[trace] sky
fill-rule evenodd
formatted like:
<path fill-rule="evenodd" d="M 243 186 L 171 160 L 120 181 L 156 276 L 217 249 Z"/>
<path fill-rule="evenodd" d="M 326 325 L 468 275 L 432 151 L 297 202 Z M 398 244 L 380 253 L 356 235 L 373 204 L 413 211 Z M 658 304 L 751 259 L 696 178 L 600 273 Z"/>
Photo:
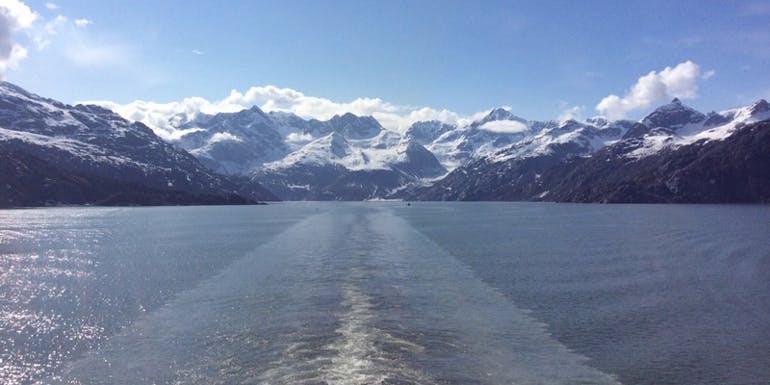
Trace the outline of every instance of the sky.
<path fill-rule="evenodd" d="M 170 116 L 229 111 L 256 105 L 268 110 L 288 110 L 306 117 L 326 118 L 342 112 L 373 115 L 391 128 L 402 129 L 416 119 L 437 119 L 455 123 L 503 105 L 526 119 L 584 118 L 599 115 L 615 118 L 637 119 L 675 96 L 701 111 L 722 110 L 770 97 L 770 1 L 420 1 L 292 1 L 148 1 L 0 0 L 0 72 L 4 79 L 36 93 L 69 103 L 96 101 L 114 108 L 125 116 L 146 121 L 162 131 Z"/>

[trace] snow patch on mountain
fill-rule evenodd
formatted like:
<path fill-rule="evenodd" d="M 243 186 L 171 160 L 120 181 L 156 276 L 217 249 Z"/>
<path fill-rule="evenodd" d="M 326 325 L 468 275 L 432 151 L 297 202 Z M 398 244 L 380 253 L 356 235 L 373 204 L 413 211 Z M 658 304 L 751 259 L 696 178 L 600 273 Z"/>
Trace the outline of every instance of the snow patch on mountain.
<path fill-rule="evenodd" d="M 507 133 L 511 134 L 527 132 L 529 130 L 526 124 L 518 121 L 508 120 L 504 120 L 502 121 L 493 121 L 487 122 L 479 126 L 479 129 L 499 133 Z"/>
<path fill-rule="evenodd" d="M 677 148 L 699 142 L 719 141 L 724 140 L 746 125 L 752 123 L 770 119 L 770 105 L 763 99 L 750 106 L 723 111 L 707 119 L 705 115 L 699 113 L 690 115 L 692 119 L 685 121 L 679 120 L 671 126 L 677 131 L 669 130 L 652 130 L 642 138 L 639 148 L 628 153 L 627 157 L 631 159 L 638 159 L 655 154 L 664 150 Z M 660 108 L 652 114 L 658 113 L 660 109 L 681 116 L 679 111 L 671 109 L 671 105 L 681 104 L 676 100 L 669 105 Z M 714 125 L 709 124 L 708 120 L 727 123 Z M 715 119 L 717 115 L 722 119 Z M 691 110 L 688 106 L 685 110 Z"/>
<path fill-rule="evenodd" d="M 61 137 L 53 137 L 26 132 L 11 130 L 0 128 L 0 142 L 8 142 L 13 140 L 46 148 L 50 150 L 56 150 L 65 151 L 79 158 L 84 161 L 103 163 L 109 163 L 115 165 L 133 164 L 139 167 L 146 168 L 150 167 L 146 163 L 138 162 L 132 160 L 126 157 L 107 150 L 99 146 L 72 139 Z"/>

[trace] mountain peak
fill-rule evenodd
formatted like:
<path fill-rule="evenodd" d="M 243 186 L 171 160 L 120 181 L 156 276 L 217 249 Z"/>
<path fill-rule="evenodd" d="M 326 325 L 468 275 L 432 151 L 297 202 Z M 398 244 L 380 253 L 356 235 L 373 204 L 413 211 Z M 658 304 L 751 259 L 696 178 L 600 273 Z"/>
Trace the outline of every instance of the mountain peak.
<path fill-rule="evenodd" d="M 335 115 L 328 121 L 326 123 L 332 126 L 332 130 L 343 134 L 347 139 L 365 139 L 373 137 L 380 133 L 384 129 L 377 120 L 371 116 L 358 116 L 349 112 L 341 115 Z"/>
<path fill-rule="evenodd" d="M 756 114 L 770 111 L 770 103 L 768 103 L 765 99 L 761 99 L 751 105 L 749 109 L 752 115 L 756 115 Z"/>
<path fill-rule="evenodd" d="M 498 107 L 491 110 L 485 117 L 480 120 L 473 123 L 471 127 L 478 127 L 486 123 L 494 121 L 501 121 L 508 120 L 517 121 L 522 123 L 526 123 L 526 120 L 513 114 L 510 110 L 504 107 Z"/>
<path fill-rule="evenodd" d="M 510 110 L 502 107 L 498 107 L 490 111 L 490 113 L 486 116 L 490 120 L 512 120 L 513 118 L 517 118 Z"/>
<path fill-rule="evenodd" d="M 650 128 L 663 127 L 675 130 L 689 124 L 703 121 L 706 117 L 703 113 L 683 104 L 678 98 L 674 98 L 671 103 L 659 107 L 642 120 L 643 124 Z"/>
<path fill-rule="evenodd" d="M 359 120 L 368 118 L 370 117 L 359 116 L 350 112 L 346 112 L 343 114 L 336 114 L 328 121 L 344 121 L 346 122 Z"/>
<path fill-rule="evenodd" d="M 443 134 L 456 128 L 456 126 L 444 123 L 437 120 L 432 120 L 430 121 L 421 121 L 413 123 L 406 131 L 405 136 L 410 139 L 414 140 L 421 144 L 425 145 L 435 140 Z"/>
<path fill-rule="evenodd" d="M 253 105 L 253 106 L 248 109 L 248 110 L 253 112 L 264 113 L 257 105 Z"/>

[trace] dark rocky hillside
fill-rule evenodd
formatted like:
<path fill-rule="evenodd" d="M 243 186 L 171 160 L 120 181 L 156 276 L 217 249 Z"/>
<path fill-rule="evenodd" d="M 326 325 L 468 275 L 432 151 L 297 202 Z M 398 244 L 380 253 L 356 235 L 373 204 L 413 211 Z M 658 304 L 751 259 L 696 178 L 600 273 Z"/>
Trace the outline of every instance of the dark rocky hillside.
<path fill-rule="evenodd" d="M 736 132 L 723 140 L 701 141 L 679 147 L 663 150 L 642 158 L 629 157 L 629 153 L 639 148 L 643 139 L 632 137 L 601 149 L 589 157 L 575 157 L 559 159 L 552 156 L 533 157 L 499 162 L 482 159 L 455 170 L 446 177 L 432 186 L 416 190 L 411 197 L 422 200 L 539 200 L 565 202 L 662 203 L 770 203 L 770 120 L 737 127 Z"/>
<path fill-rule="evenodd" d="M 601 150 L 591 158 L 581 159 L 570 164 L 555 168 L 549 177 L 552 184 L 546 200 L 577 202 L 630 202 L 683 203 L 770 203 L 770 122 L 766 121 L 749 125 L 722 141 L 701 142 L 666 151 L 631 162 L 622 156 L 622 146 L 611 146 Z"/>
<path fill-rule="evenodd" d="M 210 205 L 255 204 L 255 200 L 232 194 L 226 196 L 210 194 L 198 194 L 176 190 L 162 190 L 154 189 L 138 184 L 126 182 L 114 179 L 70 172 L 59 168 L 29 154 L 17 152 L 0 152 L 0 207 L 26 207 L 68 205 L 96 205 L 111 206 L 134 205 Z"/>
<path fill-rule="evenodd" d="M 0 153 L 5 161 L 3 178 L 0 183 L 5 188 L 3 205 L 33 205 L 45 203 L 64 204 L 165 204 L 205 204 L 235 202 L 249 203 L 259 200 L 276 200 L 275 196 L 258 184 L 244 177 L 228 177 L 217 174 L 203 166 L 195 157 L 159 138 L 145 124 L 129 122 L 105 108 L 83 105 L 71 106 L 32 94 L 10 83 L 0 81 Z"/>

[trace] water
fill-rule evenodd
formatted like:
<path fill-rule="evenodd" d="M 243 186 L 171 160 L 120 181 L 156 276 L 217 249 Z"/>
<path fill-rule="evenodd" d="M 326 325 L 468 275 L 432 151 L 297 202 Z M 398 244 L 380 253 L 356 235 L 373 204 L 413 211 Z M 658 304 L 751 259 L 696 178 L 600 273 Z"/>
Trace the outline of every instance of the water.
<path fill-rule="evenodd" d="M 0 211 L 0 384 L 697 384 L 770 384 L 770 208 L 758 206 L 627 206 L 476 203 L 287 203 L 263 207 L 93 208 Z"/>

